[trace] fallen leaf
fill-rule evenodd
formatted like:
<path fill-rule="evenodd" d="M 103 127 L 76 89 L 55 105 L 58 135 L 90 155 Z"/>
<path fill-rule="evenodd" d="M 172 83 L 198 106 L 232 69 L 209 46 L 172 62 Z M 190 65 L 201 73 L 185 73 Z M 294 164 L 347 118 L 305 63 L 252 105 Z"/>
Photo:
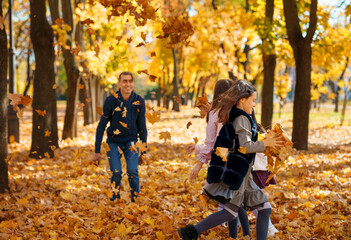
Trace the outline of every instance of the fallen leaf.
<path fill-rule="evenodd" d="M 120 121 L 119 122 L 123 127 L 128 129 L 127 124 Z"/>

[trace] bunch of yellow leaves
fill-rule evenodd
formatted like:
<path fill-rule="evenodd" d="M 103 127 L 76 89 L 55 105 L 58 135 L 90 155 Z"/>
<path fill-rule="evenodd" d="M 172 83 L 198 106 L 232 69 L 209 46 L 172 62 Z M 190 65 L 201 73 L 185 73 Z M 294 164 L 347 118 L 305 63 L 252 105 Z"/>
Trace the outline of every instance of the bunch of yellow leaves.
<path fill-rule="evenodd" d="M 267 168 L 271 173 L 269 177 L 268 178 L 267 182 L 275 175 L 282 166 L 284 166 L 284 161 L 286 161 L 291 154 L 292 152 L 293 143 L 291 141 L 288 137 L 286 133 L 282 128 L 281 124 L 279 123 L 275 123 L 272 128 L 272 129 L 268 134 L 268 135 L 276 137 L 276 136 L 280 136 L 283 140 L 283 147 L 277 149 L 269 147 L 265 149 L 264 153 L 267 157 L 268 164 Z M 267 137 L 264 135 L 259 135 L 259 141 Z"/>

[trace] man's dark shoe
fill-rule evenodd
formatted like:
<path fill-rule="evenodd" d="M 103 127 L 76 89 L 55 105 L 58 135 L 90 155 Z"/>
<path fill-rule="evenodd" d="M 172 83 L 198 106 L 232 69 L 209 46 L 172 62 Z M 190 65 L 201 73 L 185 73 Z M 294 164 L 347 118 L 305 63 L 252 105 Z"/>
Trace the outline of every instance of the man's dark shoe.
<path fill-rule="evenodd" d="M 178 228 L 178 233 L 181 238 L 181 239 L 186 240 L 196 240 L 198 238 L 198 234 L 194 226 L 190 224 L 183 228 Z"/>
<path fill-rule="evenodd" d="M 120 199 L 120 194 L 119 193 L 117 194 L 113 193 L 113 195 L 110 199 L 110 201 L 113 201 L 117 199 Z"/>

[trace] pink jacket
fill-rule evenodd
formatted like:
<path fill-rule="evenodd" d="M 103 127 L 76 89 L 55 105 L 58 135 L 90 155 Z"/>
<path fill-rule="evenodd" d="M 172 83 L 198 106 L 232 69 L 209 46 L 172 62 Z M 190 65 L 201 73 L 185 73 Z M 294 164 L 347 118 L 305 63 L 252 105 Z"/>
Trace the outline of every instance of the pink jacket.
<path fill-rule="evenodd" d="M 221 125 L 223 124 L 218 122 L 218 113 L 213 111 L 208 112 L 209 116 L 209 119 L 206 128 L 206 136 L 205 141 L 203 145 L 195 145 L 195 152 L 197 156 L 198 160 L 204 163 L 208 163 L 211 159 L 211 154 L 213 150 L 214 144 L 218 135 L 219 132 L 223 125 Z"/>

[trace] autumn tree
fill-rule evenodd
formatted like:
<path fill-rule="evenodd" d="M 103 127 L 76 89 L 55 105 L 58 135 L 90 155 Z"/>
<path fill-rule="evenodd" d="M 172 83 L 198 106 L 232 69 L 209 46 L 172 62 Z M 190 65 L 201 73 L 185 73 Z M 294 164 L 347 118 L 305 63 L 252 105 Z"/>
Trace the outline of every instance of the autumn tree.
<path fill-rule="evenodd" d="M 30 35 L 33 46 L 36 61 L 35 68 L 34 84 L 33 104 L 32 102 L 33 112 L 32 141 L 30 156 L 34 158 L 53 157 L 54 153 L 54 149 L 58 147 L 57 117 L 56 96 L 54 87 L 55 81 L 54 62 L 53 31 L 46 18 L 46 6 L 45 1 L 30 0 L 30 7 L 31 29 Z"/>
<path fill-rule="evenodd" d="M 2 2 L 0 0 L 0 193 L 4 193 L 5 189 L 9 188 L 8 187 L 8 166 L 6 161 L 8 152 L 7 147 L 8 135 L 7 130 L 8 132 L 7 125 L 7 109 L 8 105 L 7 100 L 7 74 L 8 60 L 7 37 L 5 27 L 3 23 Z"/>
<path fill-rule="evenodd" d="M 309 15 L 310 13 L 310 21 L 306 36 L 304 36 L 301 29 L 298 13 L 298 8 L 296 0 L 283 0 L 284 13 L 289 41 L 293 50 L 296 68 L 296 82 L 293 112 L 293 125 L 292 140 L 296 149 L 303 150 L 308 149 L 308 133 L 311 87 L 311 58 L 312 52 L 311 45 L 316 28 L 317 22 L 317 0 L 311 0 Z"/>

